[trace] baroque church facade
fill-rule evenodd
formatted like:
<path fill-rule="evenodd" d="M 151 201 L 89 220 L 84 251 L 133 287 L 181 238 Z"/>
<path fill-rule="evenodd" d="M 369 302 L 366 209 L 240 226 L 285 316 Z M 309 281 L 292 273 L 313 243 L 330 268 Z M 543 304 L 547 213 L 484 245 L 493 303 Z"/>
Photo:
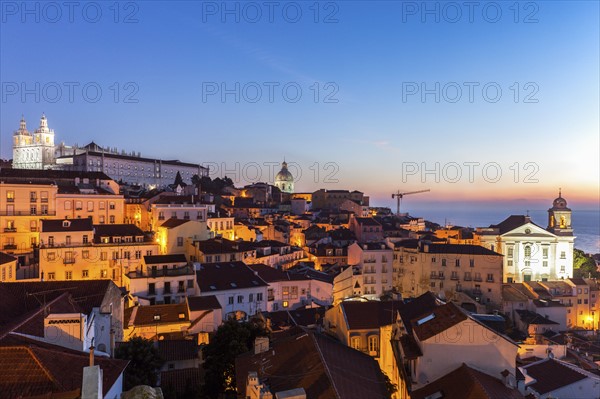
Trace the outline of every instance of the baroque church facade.
<path fill-rule="evenodd" d="M 508 283 L 514 282 L 559 280 L 573 277 L 573 261 L 574 237 L 571 221 L 572 210 L 567 207 L 567 203 L 559 190 L 559 195 L 553 202 L 552 206 L 548 211 L 548 226 L 544 228 L 534 223 L 529 216 L 521 215 L 512 215 L 500 223 L 486 228 L 478 228 L 475 237 L 481 245 L 504 255 L 503 264 L 503 282 Z"/>

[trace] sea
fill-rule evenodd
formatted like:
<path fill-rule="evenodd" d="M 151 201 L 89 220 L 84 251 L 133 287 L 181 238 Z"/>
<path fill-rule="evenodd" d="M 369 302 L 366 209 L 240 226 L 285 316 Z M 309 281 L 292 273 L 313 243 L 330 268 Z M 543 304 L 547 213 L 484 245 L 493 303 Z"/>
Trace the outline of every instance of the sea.
<path fill-rule="evenodd" d="M 409 209 L 410 216 L 422 217 L 429 221 L 437 223 L 441 225 L 448 224 L 456 226 L 471 227 L 487 227 L 492 224 L 498 224 L 512 214 L 527 214 L 521 210 L 512 212 L 505 210 L 481 209 L 476 208 L 466 209 L 432 209 Z M 593 254 L 600 253 L 600 210 L 580 210 L 572 208 L 572 227 L 574 231 L 575 239 L 575 248 L 579 249 L 589 254 Z M 529 210 L 528 213 L 534 223 L 545 228 L 548 223 L 548 215 L 547 210 Z"/>

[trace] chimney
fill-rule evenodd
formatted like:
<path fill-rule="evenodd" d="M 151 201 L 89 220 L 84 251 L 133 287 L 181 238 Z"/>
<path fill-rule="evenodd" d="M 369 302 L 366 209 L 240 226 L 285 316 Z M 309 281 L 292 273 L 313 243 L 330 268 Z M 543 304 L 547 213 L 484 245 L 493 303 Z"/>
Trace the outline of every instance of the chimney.
<path fill-rule="evenodd" d="M 254 354 L 258 354 L 266 352 L 269 350 L 269 338 L 267 337 L 256 337 L 254 343 Z"/>
<path fill-rule="evenodd" d="M 95 348 L 93 344 L 93 337 L 92 339 L 92 344 L 89 349 L 89 366 L 92 367 L 94 366 L 94 350 Z"/>

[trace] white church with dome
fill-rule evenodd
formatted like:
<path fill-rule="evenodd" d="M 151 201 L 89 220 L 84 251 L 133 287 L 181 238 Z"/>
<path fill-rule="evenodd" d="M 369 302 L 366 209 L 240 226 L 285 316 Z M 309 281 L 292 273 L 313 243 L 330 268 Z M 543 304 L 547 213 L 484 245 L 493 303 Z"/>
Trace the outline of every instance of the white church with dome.
<path fill-rule="evenodd" d="M 294 180 L 293 175 L 289 172 L 287 164 L 284 159 L 282 167 L 275 177 L 274 185 L 282 192 L 291 194 L 294 193 Z"/>
<path fill-rule="evenodd" d="M 503 283 L 518 283 L 526 281 L 547 281 L 564 279 L 573 277 L 573 262 L 574 236 L 571 224 L 571 217 L 572 211 L 567 207 L 567 203 L 559 189 L 559 195 L 553 202 L 552 206 L 548 211 L 548 225 L 545 229 L 533 222 L 529 216 L 519 215 L 512 215 L 500 223 L 486 228 L 478 228 L 474 238 L 479 240 L 481 245 L 504 255 L 503 266 Z"/>

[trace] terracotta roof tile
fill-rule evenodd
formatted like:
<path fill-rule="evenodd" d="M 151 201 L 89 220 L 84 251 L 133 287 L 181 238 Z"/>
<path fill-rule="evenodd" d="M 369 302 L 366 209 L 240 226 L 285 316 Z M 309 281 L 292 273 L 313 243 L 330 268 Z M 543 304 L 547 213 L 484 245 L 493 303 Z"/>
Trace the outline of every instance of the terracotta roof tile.
<path fill-rule="evenodd" d="M 436 307 L 432 310 L 419 316 L 411 321 L 413 330 L 420 341 L 426 340 L 442 332 L 467 319 L 466 314 L 461 311 L 457 306 L 452 303 L 447 303 L 447 304 Z"/>

